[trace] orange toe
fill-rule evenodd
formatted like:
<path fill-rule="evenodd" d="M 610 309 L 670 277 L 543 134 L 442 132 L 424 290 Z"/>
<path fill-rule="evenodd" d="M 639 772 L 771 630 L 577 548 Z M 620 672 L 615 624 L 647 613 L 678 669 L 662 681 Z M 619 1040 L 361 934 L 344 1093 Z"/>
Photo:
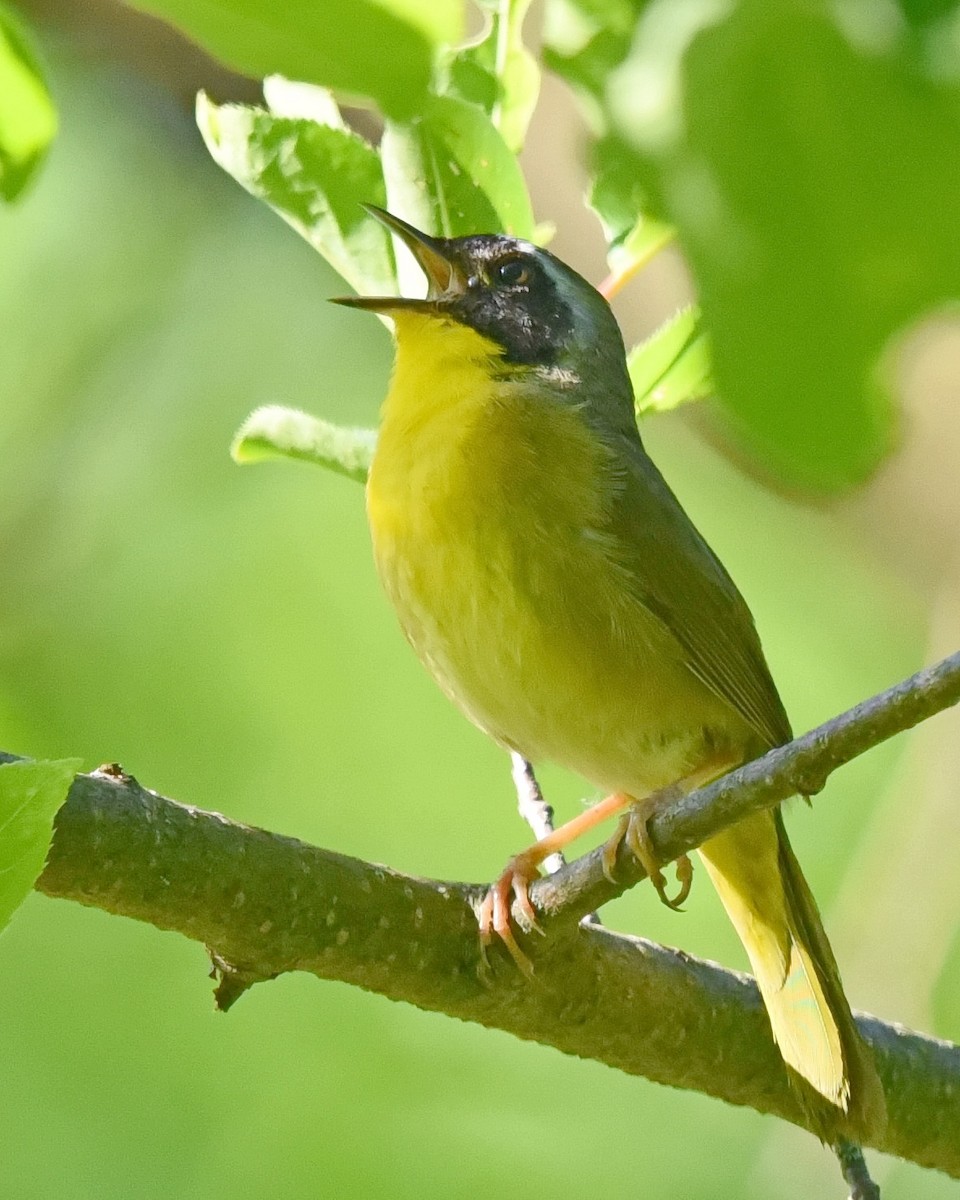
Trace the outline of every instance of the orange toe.
<path fill-rule="evenodd" d="M 529 883 L 540 874 L 535 866 L 526 862 L 522 856 L 516 856 L 489 889 L 478 911 L 478 920 L 481 944 L 485 951 L 495 937 L 500 939 L 520 970 L 529 977 L 533 975 L 533 964 L 518 944 L 513 929 L 511 901 L 515 900 L 517 912 L 522 927 L 542 933 L 529 894 Z"/>

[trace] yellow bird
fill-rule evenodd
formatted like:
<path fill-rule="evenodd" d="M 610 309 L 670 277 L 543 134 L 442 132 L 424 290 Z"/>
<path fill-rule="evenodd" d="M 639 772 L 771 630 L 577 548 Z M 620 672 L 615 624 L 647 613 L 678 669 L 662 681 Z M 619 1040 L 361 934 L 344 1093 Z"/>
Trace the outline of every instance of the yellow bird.
<path fill-rule="evenodd" d="M 487 896 L 479 918 L 484 939 L 498 934 L 522 967 L 528 964 L 510 929 L 511 898 L 532 919 L 527 887 L 545 859 L 602 818 L 621 814 L 621 824 L 605 851 L 609 867 L 623 838 L 644 864 L 664 901 L 676 905 L 689 888 L 689 871 L 683 871 L 681 897 L 669 900 L 645 822 L 666 796 L 704 783 L 790 739 L 790 727 L 746 603 L 643 449 L 638 432 L 622 337 L 608 304 L 585 280 L 547 251 L 501 234 L 435 239 L 380 209 L 370 210 L 411 249 L 430 283 L 426 299 L 354 297 L 341 302 L 390 315 L 396 329 L 396 360 L 367 489 L 368 514 L 379 575 L 408 639 L 441 688 L 498 744 L 532 762 L 553 759 L 609 794 L 608 798 L 514 857 Z M 824 1140 L 864 1136 L 883 1120 L 883 1096 L 870 1054 L 857 1031 L 816 906 L 776 810 L 752 816 L 700 846 L 701 857 L 751 960 L 776 1041 L 813 1123 Z"/>

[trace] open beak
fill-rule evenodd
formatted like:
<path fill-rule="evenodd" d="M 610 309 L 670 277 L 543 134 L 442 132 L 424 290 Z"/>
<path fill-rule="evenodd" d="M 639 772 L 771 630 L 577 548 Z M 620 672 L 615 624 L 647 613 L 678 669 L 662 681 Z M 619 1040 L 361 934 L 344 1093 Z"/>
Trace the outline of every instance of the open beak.
<path fill-rule="evenodd" d="M 423 233 L 400 218 L 374 205 L 363 205 L 367 212 L 400 238 L 410 250 L 427 278 L 428 288 L 427 298 L 350 296 L 333 298 L 332 302 L 357 308 L 388 313 L 392 310 L 407 309 L 435 312 L 440 302 L 452 299 L 463 292 L 466 286 L 466 279 L 458 264 L 448 255 L 445 242 Z"/>

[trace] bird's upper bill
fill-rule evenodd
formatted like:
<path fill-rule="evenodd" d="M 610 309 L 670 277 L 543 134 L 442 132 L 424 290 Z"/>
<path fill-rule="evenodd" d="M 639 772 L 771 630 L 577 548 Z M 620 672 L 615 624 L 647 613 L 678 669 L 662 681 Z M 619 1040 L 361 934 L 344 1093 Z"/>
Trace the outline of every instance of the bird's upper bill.
<path fill-rule="evenodd" d="M 435 312 L 439 302 L 448 302 L 463 294 L 467 286 L 467 278 L 462 268 L 445 250 L 445 243 L 422 232 L 400 218 L 374 205 L 363 205 L 368 212 L 402 240 L 412 253 L 428 280 L 428 292 L 426 298 L 353 296 L 333 298 L 335 303 L 379 312 L 387 312 L 398 309 L 410 309 Z"/>

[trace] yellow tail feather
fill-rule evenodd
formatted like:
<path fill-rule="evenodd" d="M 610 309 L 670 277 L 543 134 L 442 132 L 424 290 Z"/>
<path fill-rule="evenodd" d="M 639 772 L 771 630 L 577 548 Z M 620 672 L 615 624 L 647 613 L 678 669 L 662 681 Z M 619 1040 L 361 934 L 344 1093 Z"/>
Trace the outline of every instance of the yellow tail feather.
<path fill-rule="evenodd" d="M 790 847 L 779 811 L 754 815 L 702 845 L 700 855 L 749 956 L 769 1016 L 773 1037 L 786 1063 L 808 1086 L 799 1089 L 820 1136 L 832 1142 L 841 1134 L 859 1138 L 885 1121 L 883 1094 L 870 1053 L 856 1028 L 813 897 Z"/>

